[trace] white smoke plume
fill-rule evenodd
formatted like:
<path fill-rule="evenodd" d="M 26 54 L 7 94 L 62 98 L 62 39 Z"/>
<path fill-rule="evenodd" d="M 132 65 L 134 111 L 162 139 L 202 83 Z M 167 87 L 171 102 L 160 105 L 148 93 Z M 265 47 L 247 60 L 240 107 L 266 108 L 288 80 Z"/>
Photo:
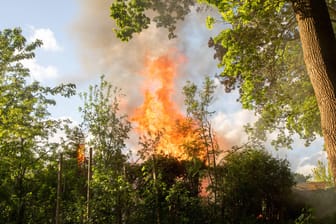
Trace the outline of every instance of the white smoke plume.
<path fill-rule="evenodd" d="M 127 113 L 132 113 L 143 101 L 141 92 L 142 78 L 139 74 L 143 69 L 146 56 L 157 57 L 170 52 L 175 52 L 176 56 L 183 55 L 186 59 L 185 63 L 180 65 L 178 78 L 175 81 L 175 90 L 174 101 L 183 109 L 183 102 L 182 89 L 187 79 L 200 85 L 205 75 L 214 75 L 217 71 L 216 61 L 213 58 L 214 51 L 208 48 L 208 41 L 210 37 L 215 35 L 216 30 L 212 31 L 208 30 L 205 25 L 205 19 L 209 11 L 205 13 L 200 13 L 194 10 L 182 21 L 178 24 L 176 33 L 178 37 L 172 40 L 168 40 L 168 34 L 166 30 L 157 28 L 153 25 L 139 34 L 134 35 L 133 39 L 126 43 L 121 41 L 114 36 L 113 29 L 115 26 L 113 21 L 110 17 L 110 7 L 112 0 L 105 1 L 80 0 L 80 10 L 77 19 L 73 24 L 71 28 L 73 36 L 78 44 L 77 48 L 80 56 L 83 70 L 80 78 L 84 81 L 92 80 L 92 76 L 96 78 L 102 74 L 115 86 L 120 87 L 126 95 L 125 109 Z M 229 130 L 235 129 L 236 125 L 223 129 L 223 125 L 218 125 L 220 133 L 216 135 L 228 136 Z M 223 110 L 228 104 L 216 102 L 215 110 Z M 223 97 L 224 91 L 218 91 L 218 100 Z M 242 139 L 238 136 L 244 133 L 236 133 L 233 143 L 237 139 Z"/>
<path fill-rule="evenodd" d="M 113 0 L 104 1 L 81 0 L 79 14 L 76 20 L 71 27 L 72 33 L 78 44 L 77 48 L 81 59 L 83 71 L 81 78 L 90 80 L 92 76 L 97 76 L 104 74 L 112 84 L 123 89 L 130 101 L 130 105 L 138 103 L 139 92 L 137 87 L 141 85 L 141 78 L 138 74 L 142 71 L 146 55 L 147 56 L 157 57 L 175 49 L 177 54 L 185 55 L 187 59 L 186 63 L 180 69 L 179 79 L 176 80 L 177 88 L 181 88 L 187 79 L 196 81 L 201 80 L 204 75 L 213 75 L 216 64 L 212 57 L 213 51 L 206 46 L 211 33 L 205 26 L 205 16 L 195 12 L 191 13 L 186 19 L 178 25 L 177 32 L 178 38 L 171 40 L 168 39 L 168 34 L 166 30 L 156 28 L 154 23 L 150 28 L 134 36 L 132 40 L 126 43 L 121 41 L 114 36 L 113 29 L 115 26 L 113 21 L 110 17 L 110 6 Z"/>

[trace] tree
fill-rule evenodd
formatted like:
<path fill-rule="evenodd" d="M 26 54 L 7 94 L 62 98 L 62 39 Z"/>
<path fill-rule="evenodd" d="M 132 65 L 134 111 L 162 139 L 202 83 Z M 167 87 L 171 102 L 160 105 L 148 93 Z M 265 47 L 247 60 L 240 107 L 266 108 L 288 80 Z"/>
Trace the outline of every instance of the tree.
<path fill-rule="evenodd" d="M 262 117 L 256 125 L 261 137 L 265 137 L 265 130 L 274 131 L 280 126 L 278 137 L 274 144 L 280 146 L 289 146 L 292 142 L 292 136 L 296 133 L 309 144 L 317 134 L 322 134 L 324 138 L 328 156 L 334 177 L 336 173 L 336 140 L 333 133 L 336 122 L 335 78 L 336 65 L 333 61 L 336 55 L 336 43 L 326 2 L 325 0 L 294 0 L 290 1 L 282 0 L 245 1 L 229 0 L 216 1 L 208 0 L 201 0 L 215 8 L 220 13 L 221 21 L 228 23 L 229 27 L 216 36 L 210 44 L 217 49 L 216 56 L 220 61 L 219 65 L 224 69 L 220 76 L 227 91 L 231 91 L 238 86 L 240 93 L 240 101 L 244 108 L 255 110 Z M 151 18 L 147 16 L 148 8 L 158 12 L 153 18 L 161 18 L 162 12 L 155 10 L 156 1 L 115 1 L 111 7 L 111 15 L 116 21 L 118 27 L 117 34 L 121 39 L 126 40 L 130 39 L 133 33 L 140 32 L 143 28 L 147 28 Z M 335 15 L 335 1 L 331 0 L 328 4 L 331 12 Z M 300 63 L 300 47 L 302 47 L 305 67 Z M 183 9 L 190 7 L 194 2 L 183 1 Z M 209 17 L 208 24 L 212 25 L 216 19 Z M 180 8 L 181 3 L 171 2 L 176 8 Z M 174 11 L 175 7 L 171 7 L 167 10 Z M 163 27 L 164 22 L 157 25 Z M 136 29 L 129 29 L 135 25 Z M 301 43 L 296 40 L 300 37 Z M 297 88 L 303 92 L 298 93 Z M 185 14 L 189 10 L 183 10 Z"/>
<path fill-rule="evenodd" d="M 195 140 L 199 143 L 195 146 L 193 140 L 185 142 L 183 146 L 189 153 L 190 157 L 185 160 L 181 160 L 170 156 L 164 155 L 158 148 L 162 134 L 163 133 L 148 133 L 140 138 L 141 149 L 139 151 L 140 158 L 145 161 L 140 164 L 141 170 L 135 183 L 138 201 L 136 211 L 140 211 L 135 223 L 146 223 L 150 220 L 151 223 L 163 224 L 168 223 L 204 223 L 205 215 L 199 194 L 200 192 L 200 181 L 203 175 L 205 168 L 205 162 L 200 159 L 197 147 L 201 147 L 201 141 Z M 186 128 L 186 130 L 198 132 L 198 130 L 190 129 L 190 125 L 182 126 L 178 121 L 178 132 L 182 128 Z"/>
<path fill-rule="evenodd" d="M 208 166 L 216 166 L 216 157 L 218 153 L 218 145 L 215 138 L 210 120 L 210 117 L 216 112 L 212 111 L 208 111 L 210 106 L 213 101 L 214 96 L 214 92 L 216 87 L 213 81 L 210 77 L 206 77 L 203 83 L 202 89 L 198 89 L 197 85 L 193 83 L 188 81 L 186 85 L 183 88 L 184 100 L 187 112 L 187 117 L 189 118 L 190 122 L 194 122 L 196 128 L 195 132 L 199 133 L 199 137 L 201 145 L 198 145 L 198 151 L 205 150 L 207 159 Z"/>
<path fill-rule="evenodd" d="M 325 1 L 319 0 L 321 1 L 313 1 L 293 2 L 294 8 L 300 31 L 300 35 L 306 67 L 313 87 L 319 108 L 321 117 L 321 126 L 330 165 L 334 177 L 336 174 L 336 139 L 334 134 L 336 125 L 336 64 L 334 60 L 336 56 L 336 41 Z M 334 183 L 336 184 L 336 179 L 334 179 Z"/>
<path fill-rule="evenodd" d="M 57 131 L 60 126 L 61 122 L 50 117 L 48 107 L 55 105 L 55 100 L 49 97 L 57 94 L 65 96 L 70 96 L 74 94 L 75 86 L 70 84 L 57 86 L 53 88 L 41 86 L 38 82 L 29 80 L 30 76 L 30 71 L 22 65 L 22 60 L 34 58 L 34 50 L 43 43 L 38 40 L 28 44 L 20 28 L 0 30 L 0 33 L 0 138 L 0 175 L 1 179 L 0 190 L 1 199 L 0 206 L 0 221 L 7 223 L 28 223 L 37 221 L 47 212 L 51 212 L 53 201 L 42 197 L 49 193 L 51 198 L 55 195 L 52 186 L 49 182 L 42 184 L 49 178 L 46 174 L 47 163 L 49 156 L 48 151 L 53 149 L 49 142 L 49 138 Z M 44 217 L 44 221 L 49 220 Z"/>
<path fill-rule="evenodd" d="M 125 177 L 125 163 L 127 158 L 124 151 L 126 148 L 125 141 L 128 137 L 128 133 L 131 127 L 126 115 L 119 115 L 120 89 L 112 87 L 102 76 L 99 85 L 89 86 L 89 93 L 82 93 L 81 96 L 84 101 L 84 106 L 80 108 L 83 119 L 83 126 L 87 128 L 88 134 L 90 138 L 88 145 L 93 148 L 94 155 L 93 159 L 94 163 L 93 168 L 92 186 L 88 186 L 92 189 L 92 199 L 89 206 L 92 208 L 92 214 L 87 214 L 89 219 L 88 222 L 111 223 L 112 220 L 115 223 L 123 223 L 124 214 L 128 207 L 132 205 L 130 201 L 129 195 L 132 189 Z"/>
<path fill-rule="evenodd" d="M 190 122 L 195 123 L 195 128 L 194 132 L 198 134 L 198 143 L 196 146 L 196 150 L 203 151 L 205 163 L 208 169 L 208 176 L 212 187 L 212 191 L 214 199 L 214 204 L 218 203 L 217 202 L 217 180 L 218 182 L 217 168 L 216 168 L 218 161 L 217 161 L 219 154 L 219 146 L 212 127 L 210 120 L 211 116 L 216 112 L 210 111 L 209 107 L 213 101 L 214 96 L 214 92 L 216 87 L 213 80 L 210 79 L 210 77 L 206 77 L 203 83 L 202 89 L 198 89 L 197 85 L 193 83 L 189 82 L 183 87 L 183 93 L 185 97 L 184 101 L 186 106 L 187 114 Z"/>
<path fill-rule="evenodd" d="M 196 5 L 194 0 L 189 0 L 179 1 L 177 0 L 159 1 L 152 0 L 148 1 L 145 0 L 141 1 L 127 1 L 119 0 L 112 3 L 111 8 L 111 17 L 116 19 L 117 26 L 121 29 L 116 29 L 114 30 L 118 38 L 124 41 L 127 41 L 131 39 L 134 33 L 140 33 L 144 29 L 148 29 L 151 20 L 146 14 L 148 9 L 153 10 L 157 14 L 151 19 L 156 22 L 157 26 L 167 28 L 169 32 L 169 38 L 173 38 L 176 37 L 175 31 L 176 27 L 177 20 L 183 20 L 190 11 L 190 6 Z"/>
<path fill-rule="evenodd" d="M 332 186 L 333 184 L 333 178 L 331 174 L 330 166 L 324 164 L 322 161 L 318 160 L 318 163 L 316 167 L 312 170 L 313 172 L 313 177 L 314 181 L 323 182 L 324 182 Z"/>
<path fill-rule="evenodd" d="M 84 145 L 85 136 L 81 128 L 77 126 L 73 127 L 67 125 L 64 129 L 65 137 L 62 137 L 60 144 L 61 152 L 55 152 L 55 161 L 59 162 L 60 157 L 59 154 L 62 153 L 62 169 L 61 182 L 56 184 L 61 184 L 60 207 L 60 223 L 84 223 L 86 211 L 86 196 L 87 164 L 84 157 L 84 162 L 83 159 L 79 153 L 79 149 Z M 54 169 L 56 169 L 57 165 L 54 161 Z"/>
<path fill-rule="evenodd" d="M 180 161 L 175 158 L 167 156 L 163 156 L 159 154 L 155 154 L 140 165 L 141 169 L 135 182 L 135 187 L 137 202 L 135 209 L 132 213 L 137 215 L 132 219 L 137 223 L 154 223 L 158 224 L 179 223 L 204 223 L 205 216 L 202 207 L 201 199 L 199 196 L 199 184 L 200 180 L 199 175 L 195 175 L 195 166 L 192 161 Z M 143 142 L 146 147 L 155 147 L 155 143 L 150 139 L 146 139 L 146 142 Z M 195 182 L 197 183 L 195 187 Z"/>
<path fill-rule="evenodd" d="M 294 185 L 294 180 L 291 174 L 288 161 L 274 158 L 264 151 L 258 150 L 246 150 L 232 153 L 225 158 L 225 161 L 222 165 L 221 174 L 222 178 L 221 187 L 221 197 L 223 205 L 222 210 L 224 218 L 229 223 L 257 223 L 257 219 L 267 220 L 268 223 L 277 223 L 286 220 L 286 208 L 288 205 L 292 186 Z"/>

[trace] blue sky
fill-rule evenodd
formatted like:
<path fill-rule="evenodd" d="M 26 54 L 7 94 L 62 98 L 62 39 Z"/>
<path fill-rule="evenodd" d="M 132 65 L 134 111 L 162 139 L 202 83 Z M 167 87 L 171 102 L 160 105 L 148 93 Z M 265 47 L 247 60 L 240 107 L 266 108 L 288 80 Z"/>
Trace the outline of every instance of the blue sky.
<path fill-rule="evenodd" d="M 205 75 L 212 75 L 217 72 L 216 63 L 213 59 L 213 51 L 207 48 L 207 42 L 210 36 L 215 34 L 216 30 L 210 31 L 206 29 L 204 20 L 206 16 L 193 13 L 178 27 L 178 40 L 167 40 L 165 31 L 152 27 L 134 38 L 130 43 L 123 43 L 116 39 L 112 32 L 113 23 L 109 18 L 109 1 L 105 0 L 98 1 L 90 0 L 60 0 L 56 1 L 38 0 L 1 0 L 0 15 L 0 29 L 18 27 L 22 28 L 25 36 L 30 40 L 37 37 L 45 42 L 44 46 L 38 50 L 35 60 L 25 63 L 31 70 L 32 76 L 44 84 L 52 86 L 62 82 L 71 82 L 76 84 L 79 92 L 86 90 L 89 84 L 95 84 L 103 73 L 113 85 L 121 87 L 127 96 L 128 107 L 133 109 L 141 103 L 139 96 L 139 87 L 142 79 L 136 74 L 142 69 L 144 56 L 149 52 L 155 57 L 167 51 L 167 49 L 176 48 L 178 52 L 186 56 L 188 60 L 180 69 L 183 74 L 176 82 L 177 93 L 181 89 L 187 79 L 200 82 Z M 237 93 L 227 95 L 219 86 L 214 107 L 217 112 L 214 118 L 214 126 L 220 134 L 229 139 L 233 143 L 241 143 L 245 138 L 242 127 L 245 123 L 255 120 L 252 112 L 242 110 L 240 104 L 236 102 Z M 325 154 L 321 152 L 322 140 L 318 139 L 311 147 L 305 149 L 302 141 L 296 140 L 294 146 L 295 150 L 290 151 L 284 150 L 276 151 L 269 149 L 276 157 L 288 158 L 294 171 L 309 173 L 313 166 L 317 164 L 317 159 L 325 159 Z M 80 123 L 80 116 L 77 110 L 81 103 L 77 96 L 68 100 L 58 99 L 58 105 L 51 110 L 54 117 L 69 117 Z M 182 103 L 181 95 L 177 94 L 175 98 L 178 104 Z"/>
<path fill-rule="evenodd" d="M 78 2 L 74 0 L 65 1 L 65 0 L 54 1 L 34 0 L 29 1 L 17 0 L 2 0 L 0 10 L 0 29 L 21 27 L 26 38 L 30 41 L 36 38 L 44 40 L 44 46 L 36 51 L 36 58 L 27 65 L 31 70 L 35 79 L 45 84 L 53 86 L 60 82 L 67 82 L 67 77 L 76 75 L 80 69 L 75 49 L 74 41 L 71 37 L 69 31 L 69 25 L 74 19 L 78 10 Z M 69 114 L 76 117 L 77 110 L 69 107 L 65 110 L 55 106 L 52 110 L 55 116 L 68 116 Z M 78 100 L 72 99 L 78 102 Z M 67 103 L 66 101 L 61 103 Z"/>
<path fill-rule="evenodd" d="M 73 43 L 69 35 L 69 22 L 73 21 L 77 10 L 78 12 L 78 3 L 74 0 L 65 1 L 65 0 L 54 1 L 32 0 L 28 1 L 20 0 L 2 0 L 0 10 L 0 29 L 4 28 L 21 27 L 27 36 L 31 35 L 34 29 L 49 29 L 52 31 L 57 42 L 65 51 L 58 54 L 53 54 L 49 52 L 39 52 L 38 59 L 41 64 L 53 63 L 57 67 L 61 68 L 61 65 L 67 65 L 66 70 L 71 69 L 75 69 L 75 59 Z M 71 63 L 65 63 L 70 59 L 71 59 Z M 45 54 L 48 54 L 47 58 Z"/>

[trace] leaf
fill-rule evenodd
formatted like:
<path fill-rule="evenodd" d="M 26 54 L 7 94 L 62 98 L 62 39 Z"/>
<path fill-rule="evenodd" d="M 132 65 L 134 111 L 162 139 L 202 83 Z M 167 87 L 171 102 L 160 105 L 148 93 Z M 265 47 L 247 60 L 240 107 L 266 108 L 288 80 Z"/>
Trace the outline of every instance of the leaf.
<path fill-rule="evenodd" d="M 207 16 L 206 21 L 206 25 L 209 30 L 213 29 L 213 27 L 215 23 L 215 19 L 211 16 Z"/>

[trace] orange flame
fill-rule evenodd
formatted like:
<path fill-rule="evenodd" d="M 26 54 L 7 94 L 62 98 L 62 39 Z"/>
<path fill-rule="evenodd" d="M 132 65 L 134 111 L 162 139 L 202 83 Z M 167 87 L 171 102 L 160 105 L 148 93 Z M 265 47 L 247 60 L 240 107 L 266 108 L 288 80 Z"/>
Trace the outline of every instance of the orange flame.
<path fill-rule="evenodd" d="M 80 144 L 78 145 L 77 154 L 77 158 L 78 166 L 80 166 L 84 163 L 85 157 L 85 146 L 84 144 Z"/>
<path fill-rule="evenodd" d="M 162 57 L 146 61 L 146 69 L 143 75 L 148 79 L 145 83 L 145 88 L 143 92 L 144 96 L 144 101 L 143 105 L 137 108 L 132 118 L 138 125 L 137 130 L 140 134 L 153 133 L 162 133 L 156 149 L 156 153 L 172 156 L 181 159 L 186 159 L 192 156 L 199 156 L 199 151 L 194 148 L 200 148 L 200 145 L 197 139 L 199 139 L 195 124 L 191 120 L 186 118 L 179 110 L 177 106 L 172 100 L 171 98 L 174 91 L 174 79 L 177 75 L 177 63 L 167 56 L 160 56 Z"/>

